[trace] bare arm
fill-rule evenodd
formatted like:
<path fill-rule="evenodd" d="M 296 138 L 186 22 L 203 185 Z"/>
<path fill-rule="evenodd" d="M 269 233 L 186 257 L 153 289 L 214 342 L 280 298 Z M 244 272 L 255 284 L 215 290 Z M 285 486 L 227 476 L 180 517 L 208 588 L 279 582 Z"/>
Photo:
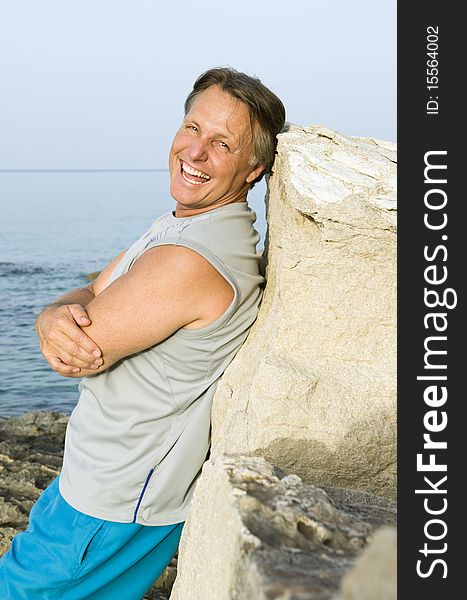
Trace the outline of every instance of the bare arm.
<path fill-rule="evenodd" d="M 84 287 L 74 289 L 62 295 L 40 313 L 36 320 L 36 329 L 40 339 L 40 348 L 42 353 L 52 369 L 62 374 L 79 373 L 81 368 L 95 369 L 102 364 L 101 351 L 97 344 L 81 329 L 90 325 L 91 321 L 84 307 L 90 303 L 108 284 L 109 278 L 115 267 L 126 251 L 117 256 L 99 275 L 95 281 Z"/>
<path fill-rule="evenodd" d="M 95 370 L 83 368 L 79 373 L 72 373 L 64 376 L 77 377 L 98 373 L 108 368 L 119 360 L 146 349 L 162 341 L 183 326 L 201 327 L 215 321 L 226 309 L 233 299 L 233 291 L 230 285 L 207 260 L 195 252 L 185 247 L 166 245 L 148 250 L 134 263 L 133 267 L 94 297 L 86 307 L 91 321 L 85 332 L 95 341 L 102 351 L 103 363 Z"/>

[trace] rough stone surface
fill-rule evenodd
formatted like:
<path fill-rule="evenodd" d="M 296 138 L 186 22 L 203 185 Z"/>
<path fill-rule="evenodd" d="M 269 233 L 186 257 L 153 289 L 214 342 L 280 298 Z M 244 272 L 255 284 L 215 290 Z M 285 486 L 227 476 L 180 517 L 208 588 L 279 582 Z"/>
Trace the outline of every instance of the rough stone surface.
<path fill-rule="evenodd" d="M 203 475 L 197 484 L 194 503 L 183 532 L 179 554 L 179 571 L 170 599 L 178 600 L 332 600 L 337 593 L 343 576 L 353 564 L 356 557 L 372 538 L 374 531 L 382 526 L 396 523 L 395 505 L 392 501 L 366 493 L 329 487 L 325 490 L 305 483 L 296 475 L 288 475 L 270 465 L 264 458 L 238 455 L 213 457 L 203 465 Z"/>
<path fill-rule="evenodd" d="M 63 442 L 67 421 L 67 417 L 58 413 L 37 412 L 24 414 L 20 417 L 0 418 L 0 556 L 7 550 L 14 535 L 27 527 L 30 509 L 45 487 L 58 475 L 63 456 Z"/>
<path fill-rule="evenodd" d="M 51 412 L 32 412 L 18 417 L 0 418 L 0 557 L 9 549 L 11 541 L 15 534 L 27 527 L 29 518 L 29 511 L 43 490 L 59 473 L 62 464 L 64 439 L 68 419 L 67 415 Z M 176 576 L 177 554 L 145 596 L 144 600 L 167 600 Z"/>
<path fill-rule="evenodd" d="M 396 207 L 395 196 L 396 156 L 394 144 L 373 139 L 349 138 L 322 127 L 292 128 L 279 136 L 278 155 L 269 183 L 266 288 L 258 318 L 246 341 L 218 384 L 213 406 L 212 455 L 241 453 L 265 456 L 272 464 L 299 475 L 305 481 L 360 490 L 395 498 L 396 479 Z"/>
<path fill-rule="evenodd" d="M 395 528 L 384 528 L 376 532 L 372 541 L 357 560 L 355 566 L 343 579 L 339 600 L 396 600 L 397 596 L 397 536 Z"/>

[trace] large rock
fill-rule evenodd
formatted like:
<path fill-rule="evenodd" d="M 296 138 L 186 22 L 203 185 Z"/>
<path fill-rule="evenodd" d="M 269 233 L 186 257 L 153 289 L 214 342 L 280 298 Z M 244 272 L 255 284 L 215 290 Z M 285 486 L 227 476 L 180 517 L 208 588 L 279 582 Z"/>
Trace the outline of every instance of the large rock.
<path fill-rule="evenodd" d="M 340 596 L 335 600 L 396 600 L 397 596 L 397 537 L 395 528 L 384 528 L 377 531 L 371 543 L 357 560 L 354 568 L 346 574 L 341 585 Z"/>
<path fill-rule="evenodd" d="M 278 155 L 269 183 L 267 257 L 267 285 L 259 315 L 246 342 L 219 382 L 213 405 L 212 457 L 226 452 L 262 455 L 279 467 L 298 474 L 304 481 L 362 490 L 390 497 L 395 497 L 396 432 L 396 254 L 395 195 L 396 157 L 394 144 L 371 139 L 349 138 L 322 127 L 292 128 L 279 136 Z"/>
<path fill-rule="evenodd" d="M 178 574 L 170 600 L 306 600 L 332 600 L 339 589 L 343 575 L 351 568 L 356 557 L 371 539 L 375 530 L 384 525 L 396 523 L 395 503 L 367 493 L 331 488 L 324 489 L 304 483 L 296 475 L 288 475 L 273 467 L 262 457 L 237 456 L 212 458 L 203 465 L 203 474 L 196 487 L 194 504 L 184 528 L 180 549 Z"/>

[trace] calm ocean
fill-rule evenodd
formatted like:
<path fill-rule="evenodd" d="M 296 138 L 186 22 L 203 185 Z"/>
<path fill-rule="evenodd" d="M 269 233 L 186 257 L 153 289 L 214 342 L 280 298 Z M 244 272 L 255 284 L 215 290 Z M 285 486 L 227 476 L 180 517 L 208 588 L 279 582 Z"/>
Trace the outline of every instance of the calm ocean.
<path fill-rule="evenodd" d="M 34 326 L 35 317 L 42 308 L 60 294 L 72 288 L 88 284 L 85 274 L 100 270 L 117 254 L 140 236 L 158 216 L 174 208 L 174 203 L 168 191 L 168 172 L 100 172 L 82 171 L 78 172 L 0 172 L 0 416 L 16 415 L 33 410 L 52 410 L 70 414 L 78 398 L 78 380 L 63 378 L 51 371 L 39 351 Z M 256 227 L 261 236 L 259 248 L 263 246 L 266 228 L 264 212 L 265 183 L 261 182 L 250 192 L 249 203 L 258 216 Z"/>

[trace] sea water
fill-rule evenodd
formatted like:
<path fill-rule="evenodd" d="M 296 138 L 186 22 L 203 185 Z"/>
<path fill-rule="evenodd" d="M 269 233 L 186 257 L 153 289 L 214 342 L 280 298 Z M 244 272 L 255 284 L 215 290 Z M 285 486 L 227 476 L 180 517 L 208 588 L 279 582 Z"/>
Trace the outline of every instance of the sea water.
<path fill-rule="evenodd" d="M 63 292 L 88 284 L 87 274 L 102 269 L 110 260 L 144 233 L 158 216 L 174 209 L 175 204 L 169 193 L 169 172 L 115 172 L 24 172 L 0 173 L 0 416 L 18 415 L 31 410 L 46 410 L 70 413 L 78 400 L 78 379 L 64 378 L 51 370 L 40 353 L 34 322 L 41 309 Z M 262 181 L 249 194 L 249 204 L 258 216 L 255 226 L 261 237 L 258 249 L 263 247 L 266 228 L 264 203 L 265 185 Z"/>

